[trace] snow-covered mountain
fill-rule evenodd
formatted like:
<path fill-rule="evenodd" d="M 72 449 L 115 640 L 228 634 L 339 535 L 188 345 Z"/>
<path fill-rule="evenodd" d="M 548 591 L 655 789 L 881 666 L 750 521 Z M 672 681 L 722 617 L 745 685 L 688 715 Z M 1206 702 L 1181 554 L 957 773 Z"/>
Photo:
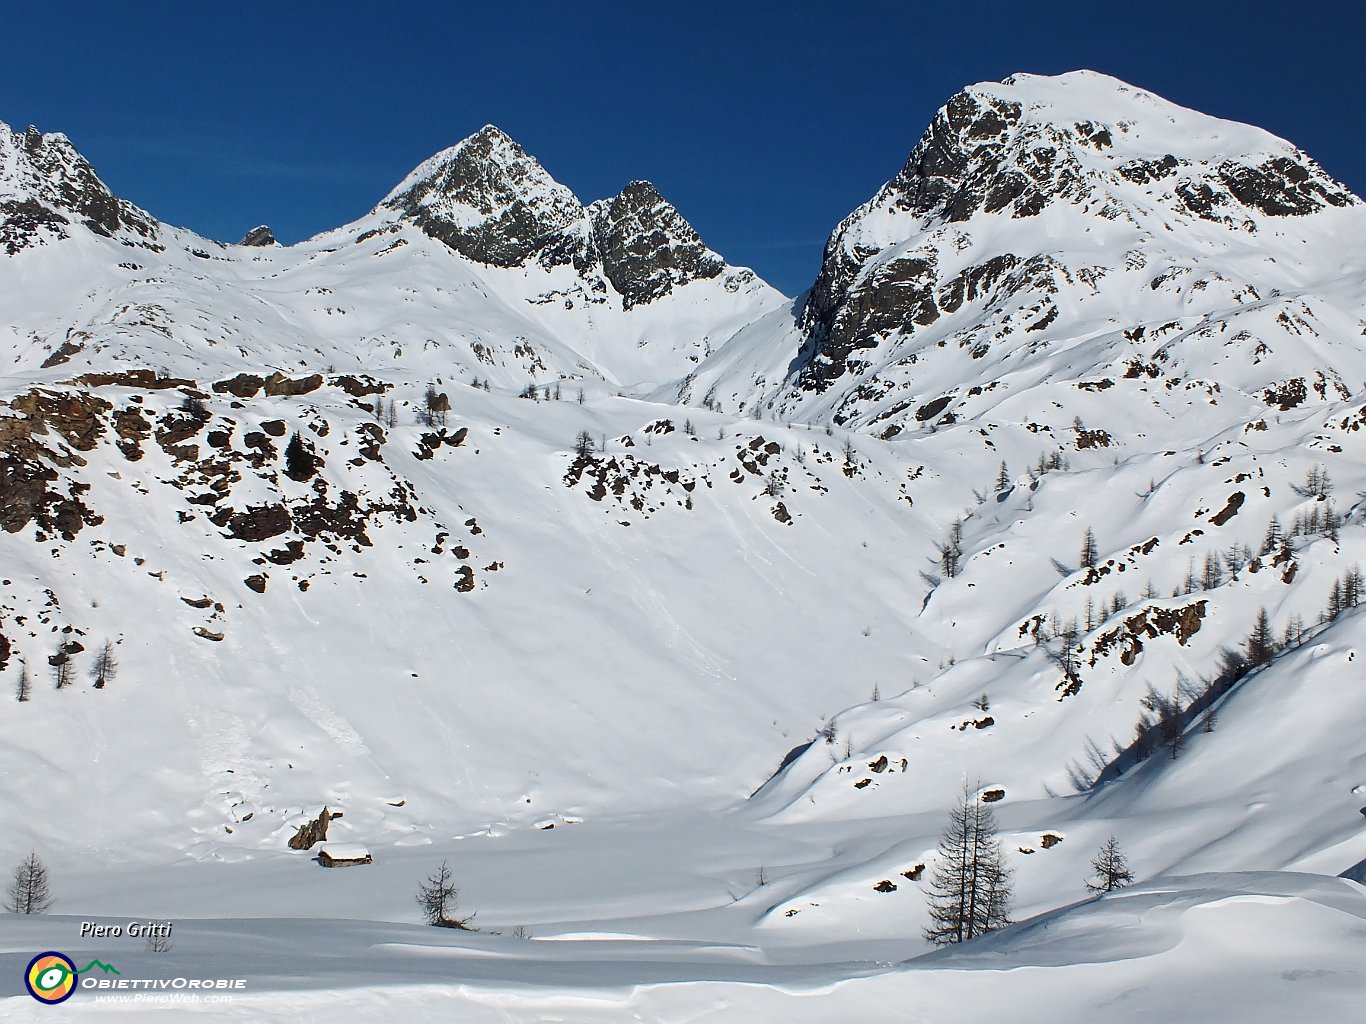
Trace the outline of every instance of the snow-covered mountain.
<path fill-rule="evenodd" d="M 948 101 L 896 177 L 834 230 L 815 286 L 795 302 L 722 260 L 648 182 L 585 206 L 508 136 L 489 126 L 422 164 L 358 221 L 289 247 L 261 227 L 232 247 L 165 224 L 114 197 L 62 136 L 0 132 L 0 576 L 0 687 L 30 683 L 26 701 L 0 701 L 0 854 L 45 852 L 75 913 L 256 919 L 322 915 L 361 968 L 349 983 L 316 957 L 298 970 L 320 988 L 446 979 L 394 952 L 427 945 L 432 965 L 460 958 L 472 1016 L 676 1019 L 750 1006 L 749 1019 L 898 1019 L 909 989 L 932 986 L 942 1020 L 1039 998 L 1041 1019 L 1095 1019 L 1118 986 L 1151 988 L 1181 963 L 1216 971 L 1226 999 L 1256 988 L 1248 1019 L 1334 1015 L 1361 972 L 1330 954 L 1363 914 L 1359 882 L 1366 851 L 1360 576 L 1366 553 L 1366 206 L 1300 151 L 1260 130 L 1200 115 L 1098 74 L 976 84 Z M 966 778 L 998 811 L 1024 926 L 921 961 L 926 883 L 944 813 Z M 519 945 L 511 936 L 421 936 L 410 921 L 412 882 L 449 855 L 479 924 L 560 941 Z M 319 872 L 285 842 L 324 805 L 343 812 L 332 835 L 369 844 L 377 862 L 360 872 Z M 1089 857 L 1113 832 L 1145 886 L 1079 906 Z M 288 947 L 292 925 L 205 921 L 197 941 L 267 970 L 236 934 Z M 1250 959 L 1242 935 L 1281 937 L 1289 922 L 1312 938 Z M 1177 1017 L 1204 1003 L 1190 981 L 1154 1004 Z M 994 974 L 983 1003 L 957 1003 L 977 970 Z M 107 640 L 119 670 L 97 688 L 91 674 Z M 270 994 L 254 1010 L 285 1017 L 298 1006 Z"/>
<path fill-rule="evenodd" d="M 19 372 L 57 365 L 99 371 L 125 366 L 194 365 L 195 376 L 396 367 L 467 382 L 477 377 L 507 387 L 565 385 L 614 388 L 682 376 L 746 322 L 786 301 L 749 269 L 729 267 L 649 183 L 633 182 L 618 196 L 585 207 L 515 142 L 490 125 L 420 165 L 364 218 L 295 246 L 279 248 L 267 226 L 256 229 L 234 247 L 165 225 L 112 195 L 64 136 L 0 131 L 0 228 L 11 258 L 1 272 L 0 314 L 13 339 L 5 362 Z"/>
<path fill-rule="evenodd" d="M 155 244 L 158 224 L 150 215 L 112 194 L 66 137 L 60 134 L 44 135 L 32 126 L 21 134 L 0 123 L 0 245 L 11 257 L 29 245 L 70 237 L 69 225 L 76 222 L 97 235 L 133 243 Z"/>
<path fill-rule="evenodd" d="M 1360 342 L 1366 317 L 1361 282 L 1366 273 L 1366 207 L 1305 154 L 1263 131 L 1189 111 L 1104 75 L 1078 72 L 1053 78 L 1026 75 L 966 89 L 944 105 L 900 172 L 831 234 L 816 283 L 791 323 L 777 318 L 762 340 L 697 371 L 687 397 L 698 397 L 699 381 L 732 407 L 757 388 L 767 409 L 804 419 L 828 417 L 888 437 L 963 418 L 987 420 L 1022 416 L 1020 396 L 1039 383 L 1109 379 L 1128 391 L 1190 388 L 1209 381 L 1279 406 L 1353 393 L 1366 378 Z"/>

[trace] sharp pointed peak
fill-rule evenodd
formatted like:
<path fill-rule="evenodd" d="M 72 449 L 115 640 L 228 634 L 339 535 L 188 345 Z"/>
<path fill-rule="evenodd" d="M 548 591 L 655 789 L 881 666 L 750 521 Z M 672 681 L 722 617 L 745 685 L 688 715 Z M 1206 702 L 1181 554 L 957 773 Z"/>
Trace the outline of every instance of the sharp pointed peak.
<path fill-rule="evenodd" d="M 650 181 L 642 179 L 637 179 L 629 182 L 620 190 L 619 195 L 634 194 L 663 198 L 657 187 Z"/>
<path fill-rule="evenodd" d="M 467 142 L 477 139 L 482 140 L 512 143 L 516 141 L 505 131 L 495 124 L 487 123 L 462 141 Z"/>
<path fill-rule="evenodd" d="M 443 191 L 473 178 L 486 179 L 513 177 L 522 180 L 532 180 L 554 186 L 558 185 L 536 158 L 528 153 L 518 142 L 497 126 L 490 123 L 421 162 L 387 195 L 380 205 L 391 206 L 396 199 L 417 189 L 427 191 L 434 186 Z"/>
<path fill-rule="evenodd" d="M 519 142 L 498 126 L 488 123 L 452 145 L 440 150 L 418 167 L 415 172 L 425 167 L 435 168 L 445 166 L 460 158 L 495 164 L 504 164 L 520 160 L 527 160 L 540 166 L 535 157 L 530 156 Z"/>
<path fill-rule="evenodd" d="M 521 265 L 540 249 L 547 237 L 561 231 L 584 215 L 584 209 L 570 189 L 555 180 L 535 158 L 498 127 L 490 124 L 420 164 L 380 202 L 380 209 L 396 213 L 457 251 L 479 262 L 503 266 Z"/>

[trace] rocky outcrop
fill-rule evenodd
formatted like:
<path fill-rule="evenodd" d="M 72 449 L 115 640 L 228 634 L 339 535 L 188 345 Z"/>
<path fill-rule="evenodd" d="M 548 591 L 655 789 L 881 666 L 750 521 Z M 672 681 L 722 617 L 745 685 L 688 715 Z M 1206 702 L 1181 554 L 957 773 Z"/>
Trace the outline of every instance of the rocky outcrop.
<path fill-rule="evenodd" d="M 248 231 L 238 244 L 243 246 L 256 247 L 266 247 L 278 244 L 270 227 L 262 224 Z"/>
<path fill-rule="evenodd" d="M 233 377 L 215 382 L 212 386 L 213 392 L 230 394 L 238 398 L 251 398 L 259 394 L 265 383 L 265 379 L 257 375 L 246 373 L 239 373 Z"/>
<path fill-rule="evenodd" d="M 292 527 L 292 521 L 288 510 L 280 505 L 264 505 L 231 515 L 226 524 L 229 536 L 233 538 L 251 543 L 257 543 L 285 533 Z"/>
<path fill-rule="evenodd" d="M 920 220 L 964 221 L 980 210 L 991 212 L 1006 210 L 1016 217 L 1034 216 L 1049 202 L 1039 183 L 1017 171 L 1006 172 L 1007 145 L 1022 115 L 1020 102 L 980 96 L 967 89 L 955 96 L 941 109 L 899 173 L 876 196 L 842 223 L 827 243 L 822 266 L 802 314 L 802 325 L 819 344 L 823 361 L 804 377 L 804 386 L 817 389 L 840 375 L 851 351 L 872 345 L 877 334 L 916 323 L 923 326 L 938 317 L 933 297 L 937 287 L 936 256 L 932 250 L 896 257 L 854 291 L 853 285 L 878 250 L 851 237 L 875 211 L 890 210 Z"/>
<path fill-rule="evenodd" d="M 637 181 L 629 184 L 614 198 L 593 203 L 589 208 L 598 250 L 601 255 L 604 272 L 615 290 L 622 296 L 627 309 L 671 293 L 674 287 L 694 280 L 714 278 L 723 272 L 726 264 L 719 256 L 707 248 L 695 230 L 649 182 Z"/>
<path fill-rule="evenodd" d="M 150 369 L 132 369 L 123 371 L 85 373 L 75 378 L 71 383 L 87 387 L 105 387 L 114 386 L 142 390 L 195 389 L 198 383 L 191 379 L 164 375 Z"/>
<path fill-rule="evenodd" d="M 1315 212 L 1327 205 L 1337 207 L 1349 205 L 1353 199 L 1348 189 L 1325 175 L 1301 153 L 1298 160 L 1283 156 L 1270 158 L 1254 166 L 1229 161 L 1219 167 L 1219 177 L 1230 193 L 1242 204 L 1269 216 L 1304 216 Z"/>
<path fill-rule="evenodd" d="M 264 388 L 266 396 L 297 396 L 310 393 L 319 389 L 323 384 L 323 375 L 315 373 L 301 378 L 290 378 L 277 371 L 264 381 Z"/>
<path fill-rule="evenodd" d="M 327 837 L 328 826 L 333 815 L 329 813 L 328 807 L 324 807 L 317 818 L 300 826 L 295 836 L 290 839 L 288 843 L 289 848 L 297 850 L 308 850 L 318 843 L 326 841 Z"/>
<path fill-rule="evenodd" d="M 110 403 L 87 394 L 58 393 L 36 389 L 12 399 L 8 408 L 19 415 L 0 418 L 0 528 L 14 534 L 35 523 L 41 531 L 71 539 L 86 525 L 101 523 L 102 519 L 81 500 L 90 485 L 63 477 L 59 470 L 85 465 L 80 453 L 93 449 L 104 431 L 104 418 L 112 408 Z"/>

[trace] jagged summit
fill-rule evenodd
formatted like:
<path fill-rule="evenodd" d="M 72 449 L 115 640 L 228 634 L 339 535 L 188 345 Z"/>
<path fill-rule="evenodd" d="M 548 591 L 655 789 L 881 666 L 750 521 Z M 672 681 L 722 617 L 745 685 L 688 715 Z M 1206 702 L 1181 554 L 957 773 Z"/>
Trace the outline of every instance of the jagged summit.
<path fill-rule="evenodd" d="M 750 270 L 729 268 L 723 258 L 706 246 L 696 231 L 649 181 L 631 181 L 618 195 L 584 206 L 569 188 L 555 180 L 537 159 L 495 125 L 488 125 L 421 164 L 382 201 L 375 212 L 382 217 L 397 215 L 475 263 L 506 269 L 536 267 L 551 274 L 568 267 L 573 275 L 557 279 L 531 300 L 538 304 L 613 306 L 625 311 L 651 304 L 689 283 L 725 277 L 722 286 L 730 294 L 755 292 L 769 305 L 770 291 Z"/>
<path fill-rule="evenodd" d="M 66 136 L 59 133 L 44 134 L 32 124 L 21 134 L 0 121 L 0 251 L 11 255 L 31 245 L 68 236 L 70 224 L 78 222 L 97 234 L 111 237 L 128 234 L 142 240 L 155 238 L 159 227 L 154 217 L 113 194 Z"/>
<path fill-rule="evenodd" d="M 622 295 L 627 308 L 669 294 L 676 285 L 718 276 L 726 269 L 725 261 L 705 245 L 696 231 L 650 182 L 638 180 L 630 183 L 615 197 L 590 204 L 589 211 L 605 272 L 615 290 Z"/>
<path fill-rule="evenodd" d="M 583 206 L 569 189 L 553 179 L 536 159 L 497 127 L 488 124 L 459 143 L 424 161 L 381 201 L 379 209 L 396 212 L 454 250 L 477 262 L 502 267 L 521 266 L 545 247 L 555 235 L 583 216 Z"/>

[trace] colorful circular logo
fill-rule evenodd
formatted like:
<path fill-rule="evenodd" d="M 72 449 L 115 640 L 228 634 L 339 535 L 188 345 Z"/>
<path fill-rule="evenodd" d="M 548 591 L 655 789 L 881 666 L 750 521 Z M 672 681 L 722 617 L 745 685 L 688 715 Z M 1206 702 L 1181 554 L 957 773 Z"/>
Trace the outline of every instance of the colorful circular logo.
<path fill-rule="evenodd" d="M 77 973 L 73 961 L 63 954 L 55 951 L 48 951 L 35 956 L 28 966 L 25 975 L 25 981 L 28 993 L 41 1002 L 49 1004 L 59 1003 L 69 998 L 76 991 Z"/>

